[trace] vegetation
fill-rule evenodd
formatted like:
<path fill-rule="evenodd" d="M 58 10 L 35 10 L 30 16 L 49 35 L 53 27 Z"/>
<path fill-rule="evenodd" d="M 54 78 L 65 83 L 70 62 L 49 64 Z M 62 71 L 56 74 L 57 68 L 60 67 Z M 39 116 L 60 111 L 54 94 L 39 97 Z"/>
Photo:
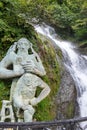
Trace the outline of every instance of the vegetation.
<path fill-rule="evenodd" d="M 41 21 L 44 21 L 51 24 L 52 25 L 57 28 L 58 33 L 61 33 L 61 37 L 63 35 L 64 38 L 64 35 L 66 39 L 67 35 L 73 37 L 77 40 L 82 42 L 83 41 L 87 42 L 87 29 L 86 31 L 87 25 L 87 2 L 86 0 L 82 1 L 84 0 L 46 0 L 42 1 L 44 0 L 40 0 L 34 1 L 35 0 L 30 0 L 29 6 L 28 4 L 29 10 L 28 9 L 29 17 L 31 13 L 33 18 L 34 17 L 35 17 Z"/>
<path fill-rule="evenodd" d="M 32 37 L 32 35 L 30 29 L 30 28 L 26 28 L 30 25 L 28 24 L 31 20 L 32 22 L 32 18 L 35 18 L 41 22 L 43 21 L 54 26 L 60 35 L 66 38 L 68 36 L 70 36 L 79 41 L 84 42 L 86 43 L 87 39 L 87 29 L 86 31 L 87 25 L 87 2 L 86 0 L 82 1 L 84 0 L 36 0 L 38 1 L 32 0 L 5 0 L 1 0 L 0 3 L 0 11 L 1 9 L 0 16 L 0 34 L 1 40 L 0 42 L 8 40 L 12 42 L 13 40 L 14 42 L 14 37 L 20 37 L 19 33 L 20 34 L 24 36 L 23 32 L 24 33 L 28 32 L 28 37 Z M 27 31 L 25 30 L 27 29 Z"/>

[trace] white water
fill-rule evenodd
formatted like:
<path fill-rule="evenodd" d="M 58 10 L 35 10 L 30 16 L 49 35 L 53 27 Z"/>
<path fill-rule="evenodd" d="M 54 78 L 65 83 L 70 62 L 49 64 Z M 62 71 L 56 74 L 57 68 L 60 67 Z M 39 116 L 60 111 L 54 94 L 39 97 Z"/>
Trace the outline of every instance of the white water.
<path fill-rule="evenodd" d="M 87 79 L 87 66 L 86 68 L 87 60 L 87 56 L 83 55 L 81 55 L 75 52 L 75 48 L 77 48 L 69 42 L 65 41 L 63 41 L 59 39 L 58 38 L 53 28 L 51 28 L 51 27 L 44 24 L 43 25 L 39 26 L 41 25 L 36 25 L 35 28 L 36 31 L 41 34 L 44 35 L 49 38 L 57 45 L 59 46 L 62 51 L 65 61 L 65 63 L 64 63 L 67 68 L 72 76 L 75 82 L 76 87 L 77 91 L 77 101 L 79 105 L 80 111 L 80 116 L 82 117 L 86 117 L 87 115 L 87 81 L 86 83 Z M 87 124 L 87 122 L 84 122 L 80 124 L 83 129 L 84 130 L 87 130 L 87 128 L 85 129 L 85 128 Z"/>

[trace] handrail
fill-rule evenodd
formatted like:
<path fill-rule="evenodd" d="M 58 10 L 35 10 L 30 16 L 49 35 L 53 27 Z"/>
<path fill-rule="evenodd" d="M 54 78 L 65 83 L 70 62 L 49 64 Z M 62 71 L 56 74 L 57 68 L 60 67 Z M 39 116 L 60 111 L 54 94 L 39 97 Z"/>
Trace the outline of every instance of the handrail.
<path fill-rule="evenodd" d="M 34 128 L 42 128 L 50 126 L 51 128 L 51 126 L 55 126 L 67 124 L 72 124 L 81 122 L 86 121 L 87 121 L 87 117 L 81 117 L 79 118 L 68 119 L 64 120 L 66 119 L 62 120 L 49 121 L 45 122 L 41 121 L 42 122 L 26 122 L 28 123 L 20 122 L 0 122 L 0 128 L 3 127 L 7 128 L 12 127 L 10 128 L 14 127 L 18 126 L 18 127 L 22 126 L 21 127 L 27 126 L 25 127 Z"/>

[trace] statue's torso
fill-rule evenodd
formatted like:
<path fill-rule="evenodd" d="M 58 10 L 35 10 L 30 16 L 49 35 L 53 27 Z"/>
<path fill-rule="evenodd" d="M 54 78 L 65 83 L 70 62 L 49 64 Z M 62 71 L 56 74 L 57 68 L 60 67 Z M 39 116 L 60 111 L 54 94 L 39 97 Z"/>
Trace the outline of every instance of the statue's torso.
<path fill-rule="evenodd" d="M 21 95 L 21 96 L 24 101 L 27 100 L 29 101 L 30 100 L 35 97 L 36 90 L 37 88 L 40 84 L 41 83 L 39 79 L 36 75 L 28 73 L 27 73 L 23 75 L 18 81 L 16 86 L 15 93 L 19 93 L 18 97 L 19 96 Z"/>

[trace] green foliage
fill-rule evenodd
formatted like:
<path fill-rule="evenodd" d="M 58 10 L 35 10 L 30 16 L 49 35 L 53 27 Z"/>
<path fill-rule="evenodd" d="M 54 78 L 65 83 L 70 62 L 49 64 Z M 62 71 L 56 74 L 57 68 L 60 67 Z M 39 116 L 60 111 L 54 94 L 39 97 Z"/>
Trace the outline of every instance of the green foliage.
<path fill-rule="evenodd" d="M 1 0 L 1 5 L 3 6 L 0 6 L 1 7 L 1 11 L 0 16 L 1 14 L 0 21 L 0 44 L 1 42 L 0 47 L 1 51 L 0 52 L 0 60 L 2 56 L 3 57 L 2 51 L 4 50 L 3 54 L 5 52 L 6 52 L 9 47 L 13 42 L 17 40 L 21 37 L 26 37 L 31 40 L 31 39 L 35 39 L 35 35 L 36 35 L 34 31 L 34 29 L 26 20 L 24 16 L 23 18 L 23 14 L 21 17 L 20 12 L 21 14 L 22 10 L 23 3 L 20 2 L 21 6 L 22 7 L 18 8 L 19 4 L 17 1 L 14 2 L 11 0 L 12 1 L 8 0 Z"/>
<path fill-rule="evenodd" d="M 4 8 L 3 7 L 3 3 L 1 1 L 0 3 L 0 9 Z"/>
<path fill-rule="evenodd" d="M 82 39 L 86 40 L 87 38 L 87 28 L 86 30 L 87 26 L 87 18 L 83 18 L 85 19 L 81 19 L 77 20 L 75 26 L 73 26 L 73 28 L 75 31 L 75 35 L 77 40 L 82 40 Z"/>
<path fill-rule="evenodd" d="M 75 111 L 73 110 L 75 110 L 74 106 L 73 101 L 68 104 L 66 114 L 67 118 L 73 118 L 73 117 Z"/>
<path fill-rule="evenodd" d="M 55 5 L 52 11 L 52 15 L 56 23 L 57 21 L 59 25 L 59 26 L 65 28 L 63 27 L 68 27 L 72 24 L 74 17 L 73 13 L 70 11 L 68 7 L 65 7 L 65 5 L 59 6 L 60 5 Z"/>
<path fill-rule="evenodd" d="M 4 100 L 9 99 L 10 91 L 9 93 L 10 89 L 9 90 L 11 82 L 12 81 L 6 81 L 0 80 L 0 108 L 1 108 L 2 101 L 1 103 L 1 101 Z"/>
<path fill-rule="evenodd" d="M 64 34 L 65 32 L 65 35 L 70 34 L 68 35 L 75 36 L 73 37 L 77 40 L 83 40 L 87 39 L 86 37 L 85 37 L 87 33 L 86 34 L 86 29 L 83 28 L 87 28 L 83 25 L 84 21 L 84 20 L 87 16 L 87 2 L 86 0 L 82 1 L 84 0 L 71 0 L 73 1 L 69 0 L 50 0 L 46 1 L 48 0 L 42 1 L 44 0 L 39 0 L 35 1 L 31 0 L 30 1 L 28 5 L 29 9 L 28 11 L 31 18 L 34 17 L 39 18 L 39 20 L 43 20 L 48 23 L 50 23 L 56 27 L 57 27 L 57 28 L 60 32 L 60 33 Z M 82 21 L 82 27 L 78 26 L 78 29 L 74 28 L 77 26 L 77 22 L 78 20 Z M 62 33 L 61 31 L 62 29 Z"/>
<path fill-rule="evenodd" d="M 36 18 L 40 20 L 38 21 L 44 21 L 48 23 L 50 23 L 56 27 L 57 27 L 58 31 L 63 34 L 65 35 L 69 34 L 70 35 L 71 33 L 71 36 L 75 36 L 74 38 L 78 39 L 79 40 L 84 40 L 85 35 L 86 31 L 83 29 L 85 28 L 83 24 L 82 27 L 82 28 L 78 26 L 78 29 L 74 28 L 77 26 L 77 21 L 79 20 L 83 20 L 86 18 L 87 14 L 87 1 L 85 0 L 65 0 L 36 0 L 38 1 L 32 0 L 5 0 L 3 3 L 3 0 L 1 0 L 0 5 L 1 10 L 4 11 L 2 16 L 2 12 L 1 11 L 0 16 L 1 14 L 3 19 L 4 17 L 4 23 L 6 18 L 6 24 L 11 26 L 12 28 L 14 25 L 15 29 L 17 25 L 19 26 L 20 24 L 20 28 L 18 30 L 19 33 L 21 33 L 23 32 L 20 32 L 21 28 L 24 30 L 26 29 L 24 27 L 27 20 L 27 22 L 30 20 L 35 17 Z M 12 19 L 11 21 L 9 18 L 9 17 Z M 3 35 L 4 35 L 4 33 L 0 33 Z M 16 35 L 18 36 L 18 34 L 13 34 Z M 82 29 L 82 33 L 81 31 Z"/>
<path fill-rule="evenodd" d="M 52 104 L 50 104 L 51 102 L 49 98 L 44 99 L 41 103 L 40 102 L 36 108 L 36 112 L 37 111 L 34 116 L 34 118 L 38 120 L 39 121 L 41 121 L 46 120 L 44 121 L 52 120 L 54 116 L 53 113 L 55 112 L 52 113 L 50 110 L 51 108 L 52 110 L 51 106 L 52 108 Z M 52 114 L 49 113 L 51 112 Z"/>

